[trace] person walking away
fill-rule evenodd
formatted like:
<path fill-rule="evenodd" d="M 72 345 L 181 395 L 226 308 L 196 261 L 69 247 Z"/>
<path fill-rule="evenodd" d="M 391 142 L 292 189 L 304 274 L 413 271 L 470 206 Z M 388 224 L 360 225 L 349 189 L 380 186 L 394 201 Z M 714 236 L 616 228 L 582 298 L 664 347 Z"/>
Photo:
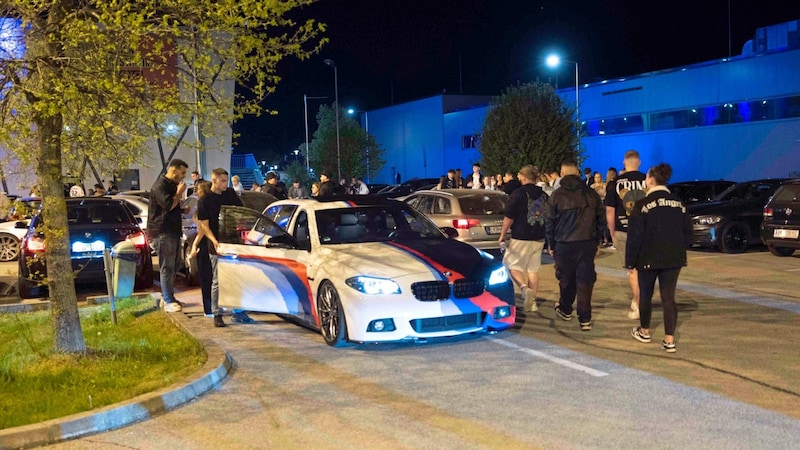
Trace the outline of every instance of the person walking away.
<path fill-rule="evenodd" d="M 538 308 L 536 300 L 539 283 L 539 271 L 541 264 L 541 257 L 545 238 L 544 217 L 545 207 L 548 197 L 534 182 L 538 177 L 538 172 L 534 166 L 526 165 L 521 168 L 518 175 L 521 186 L 513 191 L 506 211 L 498 241 L 502 247 L 510 230 L 511 236 L 504 255 L 503 262 L 508 269 L 513 280 L 520 289 L 523 300 L 523 309 L 528 312 L 535 312 Z"/>
<path fill-rule="evenodd" d="M 631 334 L 634 339 L 646 343 L 651 341 L 650 328 L 652 309 L 652 299 L 656 280 L 658 280 L 662 305 L 665 336 L 661 347 L 669 353 L 676 353 L 675 334 L 678 313 L 675 298 L 676 288 L 681 268 L 687 265 L 686 249 L 692 244 L 692 229 L 691 220 L 680 198 L 672 194 L 665 185 L 671 177 L 672 170 L 668 164 L 662 163 L 651 168 L 646 174 L 647 196 L 635 203 L 629 221 L 625 261 L 625 267 L 637 270 L 640 293 L 640 326 L 633 328 Z"/>
<path fill-rule="evenodd" d="M 606 217 L 613 244 L 620 257 L 620 262 L 624 268 L 625 262 L 628 222 L 629 214 L 635 203 L 645 196 L 645 175 L 638 170 L 641 164 L 639 153 L 635 150 L 630 150 L 625 153 L 623 163 L 625 171 L 607 185 L 604 203 L 606 210 Z M 639 319 L 639 302 L 640 296 L 638 278 L 635 267 L 628 272 L 628 279 L 632 294 L 631 309 L 628 313 L 628 319 Z"/>
<path fill-rule="evenodd" d="M 168 164 L 166 173 L 158 178 L 152 186 L 148 205 L 149 217 L 147 231 L 148 239 L 158 255 L 161 292 L 165 311 L 172 313 L 182 311 L 181 303 L 174 297 L 174 280 L 179 253 L 182 230 L 182 211 L 179 206 L 186 188 L 184 181 L 188 165 L 184 160 L 174 159 Z"/>
<path fill-rule="evenodd" d="M 233 189 L 228 187 L 228 172 L 222 168 L 217 168 L 212 171 L 211 190 L 198 200 L 197 214 L 199 223 L 198 234 L 202 233 L 201 239 L 204 239 L 208 254 L 208 258 L 198 257 L 198 268 L 204 302 L 204 307 L 208 297 L 211 311 L 214 316 L 214 327 L 225 327 L 219 305 L 219 283 L 217 267 L 218 258 L 217 249 L 219 245 L 217 238 L 219 234 L 219 214 L 223 205 L 243 206 L 242 201 Z"/>
<path fill-rule="evenodd" d="M 559 300 L 555 307 L 555 315 L 565 321 L 572 320 L 573 304 L 577 300 L 577 312 L 581 331 L 590 331 L 592 327 L 592 316 L 591 299 L 596 276 L 594 260 L 598 247 L 598 241 L 605 227 L 605 209 L 597 192 L 587 186 L 581 178 L 577 164 L 573 160 L 562 163 L 560 188 L 554 191 L 548 203 L 545 218 L 546 235 L 550 254 L 555 260 L 556 277 L 559 282 Z"/>

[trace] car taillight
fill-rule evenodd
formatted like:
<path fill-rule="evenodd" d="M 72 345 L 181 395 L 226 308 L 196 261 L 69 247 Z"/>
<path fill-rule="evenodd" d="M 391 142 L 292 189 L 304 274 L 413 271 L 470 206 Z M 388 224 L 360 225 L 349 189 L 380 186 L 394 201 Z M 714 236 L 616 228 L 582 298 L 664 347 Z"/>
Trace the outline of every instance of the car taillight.
<path fill-rule="evenodd" d="M 772 217 L 773 215 L 773 208 L 767 207 L 765 207 L 763 211 L 764 218 L 765 217 Z"/>
<path fill-rule="evenodd" d="M 471 229 L 469 228 L 480 226 L 480 221 L 476 219 L 454 219 L 453 222 L 453 226 L 457 229 Z"/>
<path fill-rule="evenodd" d="M 132 242 L 136 248 L 141 248 L 147 246 L 146 238 L 143 232 L 140 232 L 129 235 L 125 240 Z"/>
<path fill-rule="evenodd" d="M 27 250 L 31 252 L 45 252 L 45 240 L 42 238 L 31 236 L 26 241 L 25 245 Z"/>

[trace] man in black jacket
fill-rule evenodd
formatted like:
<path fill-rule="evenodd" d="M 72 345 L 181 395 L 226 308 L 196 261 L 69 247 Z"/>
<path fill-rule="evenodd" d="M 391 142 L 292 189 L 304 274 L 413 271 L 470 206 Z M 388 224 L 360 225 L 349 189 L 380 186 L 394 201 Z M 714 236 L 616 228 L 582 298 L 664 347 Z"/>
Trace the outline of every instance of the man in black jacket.
<path fill-rule="evenodd" d="M 580 173 L 576 163 L 572 161 L 562 163 L 561 172 L 560 188 L 554 191 L 550 198 L 545 216 L 545 225 L 549 252 L 555 259 L 556 277 L 559 281 L 560 294 L 559 302 L 555 307 L 556 316 L 565 321 L 572 320 L 573 305 L 577 295 L 577 309 L 581 330 L 586 331 L 591 330 L 592 324 L 591 298 L 596 275 L 594 263 L 598 242 L 606 226 L 605 211 L 602 201 L 596 191 L 588 187 L 580 177 Z"/>

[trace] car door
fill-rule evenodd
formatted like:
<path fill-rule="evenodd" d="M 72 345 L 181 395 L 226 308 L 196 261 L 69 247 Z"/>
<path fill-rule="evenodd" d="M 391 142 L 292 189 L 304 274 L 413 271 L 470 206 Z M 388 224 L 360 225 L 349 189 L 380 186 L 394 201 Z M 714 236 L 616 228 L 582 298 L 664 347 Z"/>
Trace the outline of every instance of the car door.
<path fill-rule="evenodd" d="M 219 278 L 219 305 L 231 308 L 292 315 L 312 323 L 315 312 L 311 311 L 310 292 L 305 262 L 297 260 L 310 252 L 298 248 L 298 243 L 291 234 L 257 211 L 243 207 L 223 206 L 220 213 L 219 256 L 217 267 Z"/>

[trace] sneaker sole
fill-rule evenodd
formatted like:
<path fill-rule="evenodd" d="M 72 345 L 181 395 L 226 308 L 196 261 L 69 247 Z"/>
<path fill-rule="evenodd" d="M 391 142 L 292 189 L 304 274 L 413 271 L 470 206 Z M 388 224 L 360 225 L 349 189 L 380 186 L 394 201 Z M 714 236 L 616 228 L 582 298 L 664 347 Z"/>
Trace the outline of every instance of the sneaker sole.
<path fill-rule="evenodd" d="M 589 323 L 581 323 L 580 326 L 581 330 L 584 331 L 591 331 L 592 327 L 592 323 L 591 322 Z"/>
<path fill-rule="evenodd" d="M 556 308 L 555 309 L 555 313 L 558 318 L 564 321 L 568 321 L 572 320 L 573 316 L 570 315 L 568 316 L 561 311 L 560 309 Z"/>
<path fill-rule="evenodd" d="M 668 353 L 675 353 L 677 350 L 675 345 L 674 344 L 670 347 L 669 347 L 662 342 L 662 349 L 663 349 Z"/>

